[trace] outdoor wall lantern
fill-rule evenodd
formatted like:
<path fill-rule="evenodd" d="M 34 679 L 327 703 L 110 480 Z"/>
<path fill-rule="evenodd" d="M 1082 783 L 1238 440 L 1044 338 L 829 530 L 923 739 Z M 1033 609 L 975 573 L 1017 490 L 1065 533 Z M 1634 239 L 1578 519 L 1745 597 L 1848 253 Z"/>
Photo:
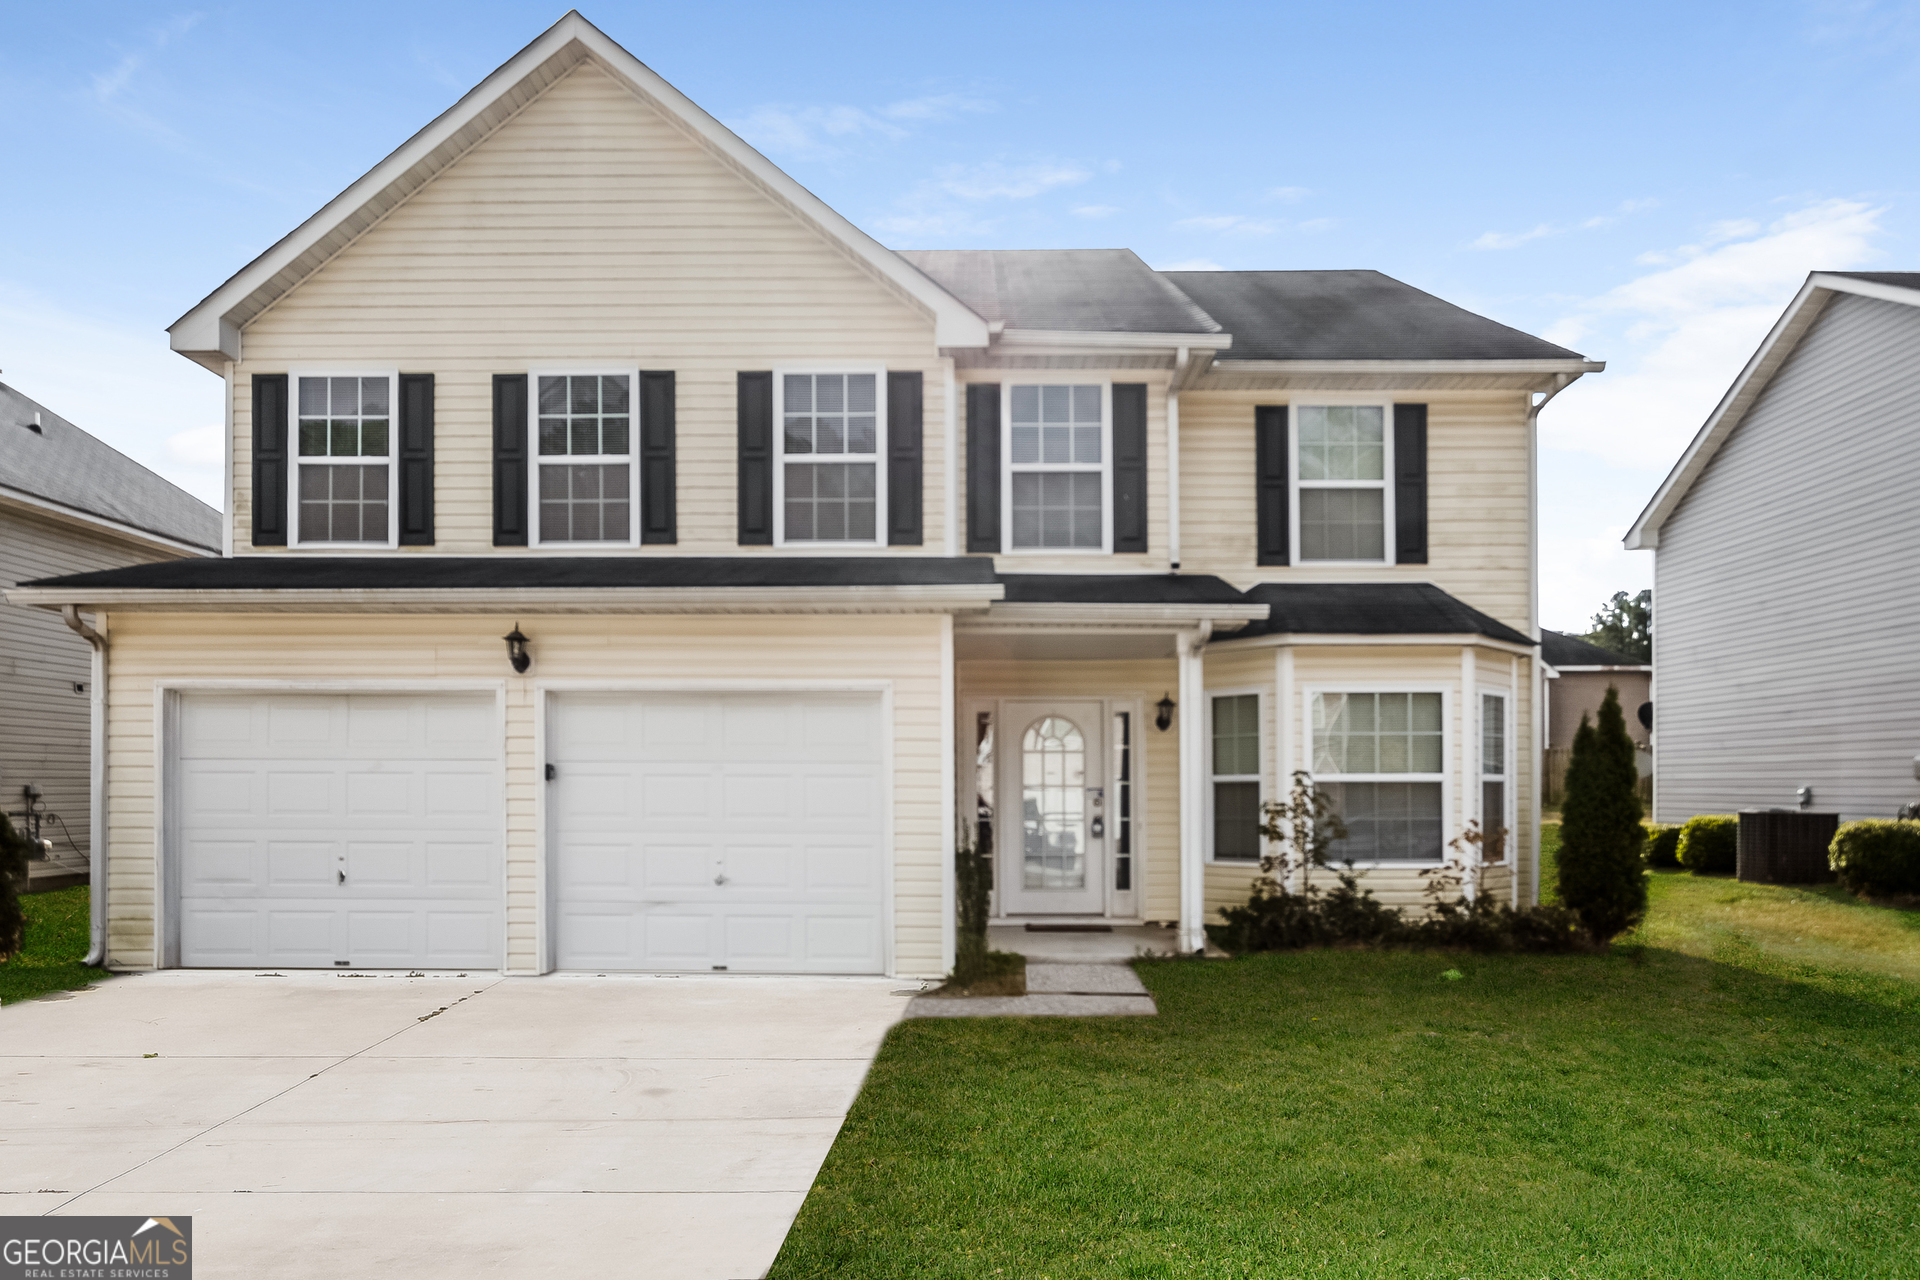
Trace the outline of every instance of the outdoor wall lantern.
<path fill-rule="evenodd" d="M 1158 730 L 1164 732 L 1168 730 L 1172 722 L 1173 713 L 1177 705 L 1168 695 L 1164 695 L 1156 704 L 1156 714 L 1155 725 Z"/>
<path fill-rule="evenodd" d="M 503 638 L 507 646 L 511 666 L 516 673 L 525 674 L 530 667 L 531 657 L 528 648 L 528 638 L 519 629 L 516 622 L 514 629 Z"/>

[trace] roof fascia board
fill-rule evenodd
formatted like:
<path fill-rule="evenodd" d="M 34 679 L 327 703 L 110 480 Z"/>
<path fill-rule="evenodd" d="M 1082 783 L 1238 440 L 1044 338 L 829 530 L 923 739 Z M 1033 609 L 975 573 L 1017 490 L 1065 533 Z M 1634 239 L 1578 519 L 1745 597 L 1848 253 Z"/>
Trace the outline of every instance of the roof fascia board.
<path fill-rule="evenodd" d="M 1582 360 L 1245 360 L 1228 357 L 1215 360 L 1219 373 L 1331 374 L 1364 373 L 1465 374 L 1515 374 L 1596 373 L 1604 371 L 1606 362 Z"/>
<path fill-rule="evenodd" d="M 1562 665 L 1555 668 L 1559 672 L 1585 673 L 1628 672 L 1639 672 L 1650 673 L 1652 669 L 1650 664 L 1625 664 L 1621 665 Z"/>
<path fill-rule="evenodd" d="M 0 486 L 0 505 L 29 509 L 63 523 L 80 526 L 157 549 L 182 552 L 201 557 L 217 557 L 220 550 L 219 546 L 196 544 L 89 512 L 7 486 Z"/>
<path fill-rule="evenodd" d="M 962 623 L 969 630 L 985 627 L 1025 627 L 1071 628 L 1086 626 L 1113 627 L 1153 630 L 1190 629 L 1208 621 L 1218 628 L 1235 628 L 1266 619 L 1271 607 L 1263 604 L 1196 605 L 1139 603 L 1015 602 L 1002 601 L 994 604 L 985 619 Z"/>
<path fill-rule="evenodd" d="M 211 367 L 213 359 L 241 359 L 240 332 L 226 314 L 409 171 L 550 60 L 564 56 L 574 44 L 686 128 L 707 147 L 808 220 L 879 275 L 933 312 L 938 347 L 985 347 L 988 343 L 986 322 L 951 293 L 853 225 L 575 11 L 571 11 L 277 244 L 255 259 L 169 327 L 172 348 Z"/>
<path fill-rule="evenodd" d="M 1812 272 L 1682 454 L 1622 541 L 1628 550 L 1658 549 L 1660 530 L 1725 441 L 1757 399 L 1838 290 L 1820 281 L 1838 281 L 1837 277 Z M 1911 302 L 1920 302 L 1910 291 L 1898 290 Z M 1843 281 L 1849 285 L 1867 282 Z"/>
<path fill-rule="evenodd" d="M 996 335 L 995 346 L 1040 347 L 1074 347 L 1103 349 L 1130 348 L 1154 350 L 1187 348 L 1191 350 L 1216 352 L 1231 348 L 1233 336 L 1225 333 L 1144 333 L 1108 331 L 1050 330 L 1005 328 Z"/>
<path fill-rule="evenodd" d="M 1506 641 L 1478 633 L 1386 634 L 1356 633 L 1269 633 L 1256 636 L 1232 638 L 1216 643 L 1239 648 L 1338 646 L 1347 647 L 1383 646 L 1406 647 L 1410 646 L 1483 647 L 1520 656 L 1530 656 L 1534 651 L 1533 646 Z"/>
<path fill-rule="evenodd" d="M 1834 273 L 1815 272 L 1810 274 L 1808 284 L 1817 287 L 1900 304 L 1920 306 L 1920 290 L 1874 281 L 1861 280 Z"/>
<path fill-rule="evenodd" d="M 53 609 L 71 605 L 146 612 L 259 612 L 482 613 L 521 609 L 527 612 L 711 614 L 746 613 L 919 613 L 982 611 L 1005 593 L 999 584 L 921 586 L 612 588 L 305 589 L 162 589 L 146 588 L 14 587 L 1 592 L 11 604 Z"/>

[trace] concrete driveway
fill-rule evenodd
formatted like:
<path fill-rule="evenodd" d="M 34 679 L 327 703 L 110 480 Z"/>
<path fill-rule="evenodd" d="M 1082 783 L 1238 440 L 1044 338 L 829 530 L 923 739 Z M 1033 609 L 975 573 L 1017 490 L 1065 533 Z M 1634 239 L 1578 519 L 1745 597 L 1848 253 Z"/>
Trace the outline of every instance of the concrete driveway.
<path fill-rule="evenodd" d="M 197 1277 L 532 1276 L 760 1277 L 770 1265 L 843 1120 L 882 1037 L 907 1005 L 890 979 L 393 975 L 169 973 L 117 977 L 86 991 L 0 1009 L 0 1214 L 193 1215 Z"/>

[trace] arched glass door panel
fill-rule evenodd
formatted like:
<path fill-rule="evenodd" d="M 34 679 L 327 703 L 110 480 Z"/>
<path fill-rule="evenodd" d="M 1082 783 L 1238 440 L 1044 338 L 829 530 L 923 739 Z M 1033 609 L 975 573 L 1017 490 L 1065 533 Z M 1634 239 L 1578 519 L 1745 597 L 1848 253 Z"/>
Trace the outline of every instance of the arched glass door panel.
<path fill-rule="evenodd" d="M 1022 738 L 1023 886 L 1028 889 L 1081 889 L 1087 884 L 1087 755 L 1084 734 L 1070 719 L 1048 715 L 1029 726 Z"/>

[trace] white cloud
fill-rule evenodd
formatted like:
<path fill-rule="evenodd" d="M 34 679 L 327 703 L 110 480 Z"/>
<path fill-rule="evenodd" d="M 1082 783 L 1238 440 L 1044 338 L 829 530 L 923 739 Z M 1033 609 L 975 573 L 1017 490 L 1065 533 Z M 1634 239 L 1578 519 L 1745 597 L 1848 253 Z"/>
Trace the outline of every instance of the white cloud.
<path fill-rule="evenodd" d="M 1241 215 L 1204 215 L 1178 220 L 1174 226 L 1206 231 L 1247 235 L 1269 235 L 1281 230 L 1284 224 L 1270 219 L 1257 219 Z"/>
<path fill-rule="evenodd" d="M 983 236 L 997 226 L 996 220 L 979 218 L 966 210 L 886 215 L 872 219 L 872 225 L 878 231 L 910 241 L 893 247 L 931 247 L 931 241 Z"/>
<path fill-rule="evenodd" d="M 1191 258 L 1158 264 L 1153 269 L 1160 271 L 1216 271 L 1226 269 L 1221 265 L 1208 258 Z"/>
<path fill-rule="evenodd" d="M 1670 252 L 1679 264 L 1644 274 L 1580 305 L 1548 330 L 1549 341 L 1585 345 L 1599 358 L 1610 358 L 1610 370 L 1582 382 L 1542 415 L 1543 443 L 1629 466 L 1648 468 L 1655 482 L 1694 434 L 1811 270 L 1859 268 L 1872 260 L 1884 210 L 1857 201 L 1827 200 L 1792 212 L 1761 229 L 1745 223 L 1745 234 L 1711 247 L 1690 246 Z M 1743 223 L 1717 223 L 1723 235 Z"/>
<path fill-rule="evenodd" d="M 835 159 L 861 143 L 895 143 L 913 134 L 902 122 L 934 123 L 998 109 L 994 102 L 952 93 L 900 100 L 872 110 L 844 104 L 762 104 L 729 124 L 735 132 L 763 151 L 801 160 Z"/>
<path fill-rule="evenodd" d="M 952 165 L 941 169 L 934 185 L 941 191 L 964 200 L 1027 199 L 1057 187 L 1077 184 L 1093 176 L 1086 167 L 1073 163 L 1043 162 L 1021 165 L 1009 165 L 996 161 L 972 165 Z"/>
<path fill-rule="evenodd" d="M 1620 545 L 1628 526 L 1621 524 L 1604 528 L 1598 536 L 1542 536 L 1540 593 L 1541 623 L 1552 629 L 1581 635 L 1590 625 L 1593 614 L 1617 591 L 1636 592 L 1652 585 L 1652 556 L 1628 551 Z"/>
<path fill-rule="evenodd" d="M 1304 232 L 1315 233 L 1332 229 L 1340 224 L 1338 218 L 1324 217 L 1304 221 L 1297 224 L 1297 229 Z"/>
<path fill-rule="evenodd" d="M 1119 207 L 1108 205 L 1084 205 L 1072 208 L 1071 213 L 1078 217 L 1090 219 L 1104 219 L 1122 211 Z"/>
<path fill-rule="evenodd" d="M 1263 198 L 1267 200 L 1285 203 L 1299 203 L 1313 193 L 1308 188 L 1293 186 L 1282 186 L 1270 189 Z"/>
<path fill-rule="evenodd" d="M 971 98 L 956 94 L 943 94 L 903 100 L 881 107 L 878 114 L 890 119 L 940 121 L 952 119 L 965 114 L 986 113 L 997 110 L 997 104 L 990 100 Z"/>
<path fill-rule="evenodd" d="M 1643 198 L 1623 201 L 1613 213 L 1596 215 L 1564 224 L 1541 223 L 1528 230 L 1519 232 L 1487 231 L 1471 242 L 1470 248 L 1482 250 L 1498 250 L 1512 248 L 1535 240 L 1563 235 L 1578 231 L 1600 229 L 1614 225 L 1625 217 L 1658 206 L 1658 200 Z"/>

